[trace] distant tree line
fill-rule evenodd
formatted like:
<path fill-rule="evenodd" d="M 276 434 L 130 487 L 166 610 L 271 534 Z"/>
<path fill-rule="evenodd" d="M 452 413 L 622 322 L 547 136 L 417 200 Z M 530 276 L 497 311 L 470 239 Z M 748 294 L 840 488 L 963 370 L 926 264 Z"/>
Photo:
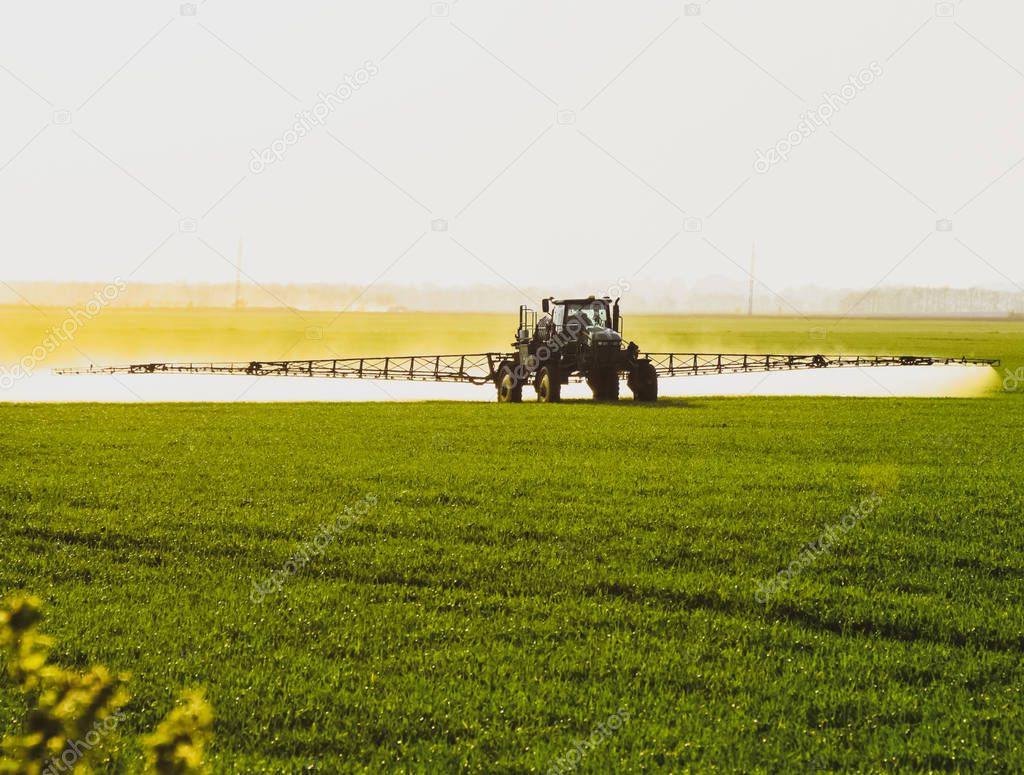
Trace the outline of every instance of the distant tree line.
<path fill-rule="evenodd" d="M 133 307 L 265 308 L 287 306 L 301 309 L 387 311 L 514 312 L 520 304 L 538 305 L 543 296 L 603 294 L 608 283 L 583 281 L 579 287 L 515 287 L 508 285 L 459 286 L 376 284 L 369 287 L 352 284 L 244 284 L 236 291 L 234 283 L 210 284 L 176 284 L 130 283 L 110 306 Z M 754 313 L 762 315 L 825 314 L 872 316 L 953 316 L 1024 317 L 1024 289 L 1002 290 L 982 288 L 879 287 L 868 290 L 835 290 L 810 286 L 773 292 L 759 286 L 754 299 Z M 628 286 L 622 293 L 626 314 L 681 313 L 742 314 L 747 311 L 747 293 L 743 283 L 716 279 L 693 287 L 677 282 Z M 0 304 L 73 307 L 92 297 L 100 283 L 0 282 Z"/>

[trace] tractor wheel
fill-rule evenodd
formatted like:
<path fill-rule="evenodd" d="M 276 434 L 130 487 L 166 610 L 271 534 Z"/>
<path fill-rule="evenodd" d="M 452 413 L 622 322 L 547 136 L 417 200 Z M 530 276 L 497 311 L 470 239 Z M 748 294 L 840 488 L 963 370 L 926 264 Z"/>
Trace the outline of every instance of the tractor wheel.
<path fill-rule="evenodd" d="M 558 369 L 554 366 L 542 366 L 538 373 L 535 382 L 538 402 L 560 402 L 560 396 L 561 384 Z"/>
<path fill-rule="evenodd" d="M 506 361 L 501 366 L 498 371 L 498 375 L 496 380 L 497 392 L 497 398 L 499 403 L 519 403 L 522 399 L 522 382 L 517 377 L 515 373 L 515 366 L 512 362 Z"/>
<path fill-rule="evenodd" d="M 658 377 L 655 369 L 649 361 L 645 361 L 638 364 L 636 368 L 629 375 L 628 383 L 636 401 L 649 402 L 657 401 L 658 395 Z"/>
<path fill-rule="evenodd" d="M 592 390 L 594 401 L 617 401 L 619 397 L 619 381 L 618 372 L 613 369 L 594 372 L 588 380 L 588 384 Z"/>

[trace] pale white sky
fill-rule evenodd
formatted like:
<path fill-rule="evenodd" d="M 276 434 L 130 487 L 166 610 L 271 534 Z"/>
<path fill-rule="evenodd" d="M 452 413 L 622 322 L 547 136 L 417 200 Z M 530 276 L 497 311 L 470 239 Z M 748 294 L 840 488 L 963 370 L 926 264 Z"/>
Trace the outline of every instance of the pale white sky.
<path fill-rule="evenodd" d="M 1010 0 L 820 2 L 592 2 L 252 2 L 209 0 L 195 5 L 125 2 L 3 2 L 0 51 L 0 279 L 230 282 L 237 240 L 245 238 L 245 273 L 253 282 L 501 283 L 528 286 L 577 283 L 587 292 L 633 276 L 646 284 L 719 275 L 743 280 L 752 241 L 757 241 L 757 278 L 767 286 L 869 287 L 878 284 L 1024 286 L 1024 56 L 1019 48 L 1024 6 Z M 756 156 L 800 128 L 801 118 L 874 64 L 877 75 L 766 170 L 755 170 Z M 288 143 L 282 158 L 254 171 L 251 152 L 269 147 L 347 77 L 365 81 L 334 104 L 325 123 Z"/>

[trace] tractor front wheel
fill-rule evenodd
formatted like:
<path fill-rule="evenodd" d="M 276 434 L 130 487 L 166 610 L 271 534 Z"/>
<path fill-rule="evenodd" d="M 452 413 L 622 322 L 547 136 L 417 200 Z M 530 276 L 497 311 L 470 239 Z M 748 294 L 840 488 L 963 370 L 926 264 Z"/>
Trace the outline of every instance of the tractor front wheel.
<path fill-rule="evenodd" d="M 553 366 L 543 366 L 539 371 L 535 383 L 538 402 L 560 402 L 560 396 L 561 384 L 557 368 Z"/>
<path fill-rule="evenodd" d="M 628 384 L 636 401 L 649 402 L 657 401 L 658 395 L 658 380 L 657 373 L 653 365 L 648 361 L 643 361 L 637 365 L 635 369 L 629 375 Z"/>
<path fill-rule="evenodd" d="M 588 378 L 588 384 L 592 390 L 594 401 L 617 401 L 619 398 L 619 378 L 618 373 L 614 368 L 595 372 Z"/>
<path fill-rule="evenodd" d="M 499 368 L 496 380 L 497 394 L 498 403 L 518 403 L 522 401 L 522 381 L 516 376 L 515 367 L 513 363 L 506 361 Z"/>

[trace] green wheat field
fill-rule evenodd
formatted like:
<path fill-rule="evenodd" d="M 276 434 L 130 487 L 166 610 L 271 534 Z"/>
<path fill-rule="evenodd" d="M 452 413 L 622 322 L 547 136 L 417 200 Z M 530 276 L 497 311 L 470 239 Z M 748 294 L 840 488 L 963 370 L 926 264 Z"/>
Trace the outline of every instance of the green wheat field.
<path fill-rule="evenodd" d="M 71 667 L 100 663 L 134 674 L 114 771 L 129 771 L 131 739 L 155 726 L 185 686 L 204 686 L 216 713 L 215 772 L 719 772 L 1024 771 L 1024 382 L 975 399 L 735 398 L 665 399 L 654 405 L 537 404 L 383 403 L 339 404 L 0 404 L 0 594 L 28 591 L 46 600 L 55 661 Z M 111 309 L 83 331 L 75 344 L 106 359 L 309 357 L 329 348 L 346 355 L 505 349 L 515 324 L 508 315 L 400 315 Z M 625 328 L 645 349 L 892 353 L 1002 358 L 999 377 L 1024 365 L 1024 321 L 905 321 L 635 317 Z M 0 361 L 11 364 L 60 318 L 61 311 L 5 308 Z M 767 596 L 758 591 L 852 513 L 856 522 Z M 25 705 L 11 685 L 0 680 L 0 733 L 16 730 Z M 47 366 L 84 361 L 66 347 Z"/>

